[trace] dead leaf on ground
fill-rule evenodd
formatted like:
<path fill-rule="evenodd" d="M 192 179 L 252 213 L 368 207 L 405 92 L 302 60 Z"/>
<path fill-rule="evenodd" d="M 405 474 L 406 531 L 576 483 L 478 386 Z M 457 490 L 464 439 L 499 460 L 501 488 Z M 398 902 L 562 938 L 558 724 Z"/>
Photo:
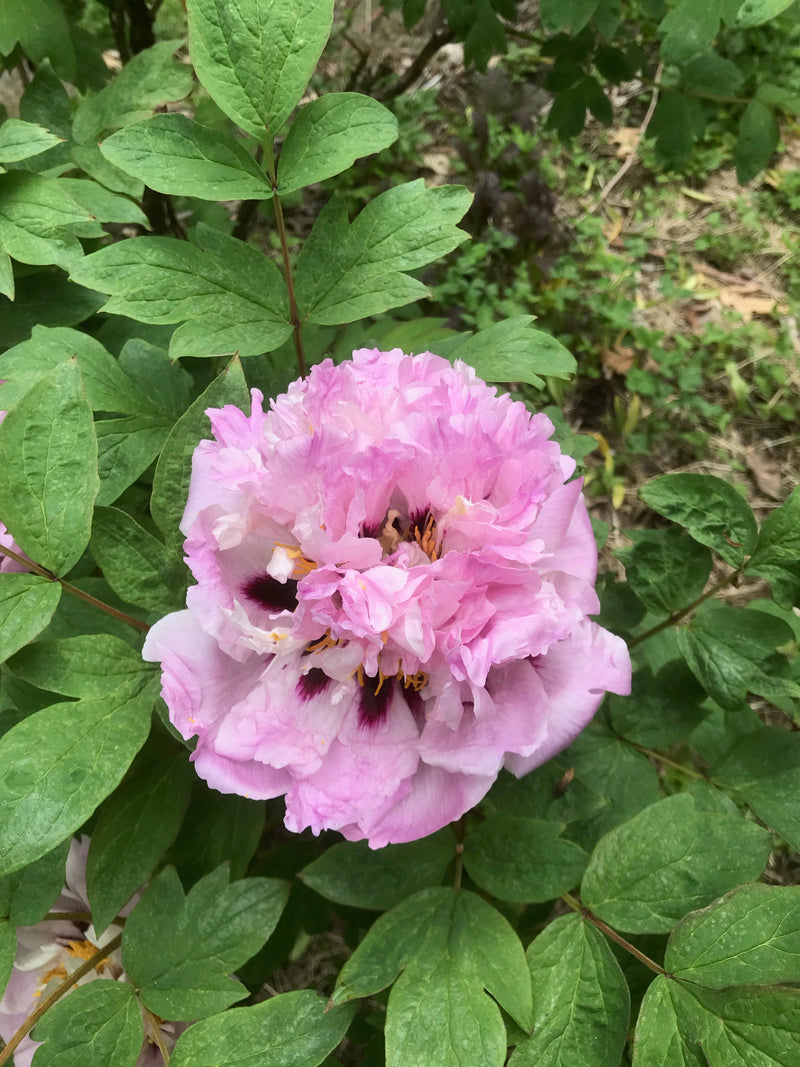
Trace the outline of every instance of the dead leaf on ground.
<path fill-rule="evenodd" d="M 423 153 L 422 158 L 423 165 L 438 176 L 450 176 L 453 172 L 453 158 L 456 152 L 440 149 Z"/>
<path fill-rule="evenodd" d="M 624 160 L 634 153 L 639 143 L 641 131 L 639 127 L 623 127 L 609 132 L 608 137 L 609 141 L 617 145 L 615 153 L 616 158 Z"/>
<path fill-rule="evenodd" d="M 760 491 L 773 499 L 782 499 L 783 495 L 780 467 L 776 461 L 768 458 L 758 451 L 751 448 L 745 453 L 745 461 Z"/>
<path fill-rule="evenodd" d="M 602 364 L 605 377 L 610 379 L 613 374 L 624 375 L 630 370 L 634 363 L 636 354 L 633 348 L 616 344 L 612 349 L 603 349 L 602 354 Z"/>
<path fill-rule="evenodd" d="M 603 233 L 609 244 L 617 246 L 621 244 L 618 239 L 623 229 L 624 221 L 623 215 L 619 214 L 613 219 L 608 221 L 603 228 Z"/>
<path fill-rule="evenodd" d="M 781 311 L 775 298 L 767 296 L 757 296 L 745 294 L 738 289 L 721 287 L 719 291 L 718 298 L 723 306 L 730 308 L 739 313 L 745 322 L 750 322 L 754 315 L 771 315 L 776 309 Z"/>

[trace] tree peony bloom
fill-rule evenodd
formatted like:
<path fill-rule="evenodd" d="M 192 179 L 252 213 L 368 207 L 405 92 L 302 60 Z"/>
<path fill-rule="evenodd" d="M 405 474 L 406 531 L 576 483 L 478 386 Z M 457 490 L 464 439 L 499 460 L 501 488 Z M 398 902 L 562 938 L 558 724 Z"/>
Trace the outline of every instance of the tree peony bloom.
<path fill-rule="evenodd" d="M 120 931 L 120 926 L 112 924 L 98 937 L 91 923 L 65 920 L 45 920 L 34 926 L 17 928 L 18 947 L 11 974 L 0 1004 L 0 1038 L 7 1042 L 42 1001 L 99 949 L 108 945 Z M 72 839 L 66 863 L 65 887 L 50 910 L 54 912 L 90 912 L 86 884 L 86 863 L 90 839 L 84 836 L 79 840 Z M 97 969 L 82 977 L 77 984 L 83 985 L 100 977 L 107 979 L 125 979 L 118 948 L 97 965 Z M 150 1034 L 150 1020 L 144 1017 L 145 1039 L 136 1067 L 156 1067 L 164 1061 Z M 30 1067 L 35 1052 L 41 1043 L 27 1035 L 14 1050 L 14 1067 Z M 160 1025 L 162 1041 L 169 1050 L 189 1024 L 164 1022 Z M 121 913 L 126 916 L 137 901 L 135 897 Z"/>
<path fill-rule="evenodd" d="M 213 788 L 261 799 L 286 794 L 286 825 L 291 831 L 335 829 L 351 840 L 367 838 L 372 847 L 419 838 L 458 818 L 483 797 L 504 765 L 519 777 L 557 753 L 588 723 L 606 691 L 629 693 L 630 665 L 625 643 L 586 618 L 600 608 L 595 594 L 596 548 L 579 481 L 567 482 L 576 465 L 551 441 L 552 423 L 480 381 L 470 367 L 432 355 L 358 350 L 350 363 L 318 365 L 263 412 L 261 392 L 253 389 L 251 416 L 232 406 L 208 411 L 215 439 L 197 446 L 183 525 L 187 561 L 197 583 L 188 590 L 187 609 L 160 620 L 147 635 L 143 656 L 163 663 L 163 693 L 172 721 L 185 738 L 198 737 L 193 757 L 198 772 Z"/>

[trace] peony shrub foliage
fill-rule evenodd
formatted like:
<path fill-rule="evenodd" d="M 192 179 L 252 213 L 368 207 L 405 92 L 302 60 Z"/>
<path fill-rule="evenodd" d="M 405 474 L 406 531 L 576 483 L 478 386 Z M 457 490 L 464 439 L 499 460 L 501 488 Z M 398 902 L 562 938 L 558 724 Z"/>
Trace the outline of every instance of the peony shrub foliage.
<path fill-rule="evenodd" d="M 311 80 L 332 28 L 333 0 L 187 0 L 189 41 L 138 42 L 116 77 L 98 64 L 89 38 L 53 1 L 0 27 L 0 54 L 27 57 L 32 74 L 16 116 L 0 125 L 0 540 L 0 1064 L 44 1067 L 408 1065 L 677 1067 L 794 1063 L 800 1056 L 800 891 L 784 873 L 800 843 L 800 754 L 791 725 L 800 711 L 800 489 L 760 523 L 734 485 L 705 473 L 664 474 L 640 492 L 651 514 L 644 530 L 613 531 L 589 518 L 572 437 L 544 399 L 545 379 L 569 378 L 575 363 L 558 342 L 519 316 L 472 335 L 450 332 L 420 313 L 421 269 L 463 242 L 468 190 L 416 180 L 381 191 L 353 218 L 342 194 L 319 187 L 398 137 L 395 117 L 377 101 Z M 305 239 L 293 237 L 290 213 L 310 186 L 320 207 Z M 267 250 L 239 235 L 245 207 L 272 220 Z"/>

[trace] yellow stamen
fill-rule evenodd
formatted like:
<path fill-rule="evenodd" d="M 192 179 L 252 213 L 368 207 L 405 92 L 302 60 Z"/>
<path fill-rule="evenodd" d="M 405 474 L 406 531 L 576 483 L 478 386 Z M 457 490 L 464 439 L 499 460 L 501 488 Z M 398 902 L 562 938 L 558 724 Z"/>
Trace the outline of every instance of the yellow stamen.
<path fill-rule="evenodd" d="M 319 653 L 331 647 L 335 647 L 338 643 L 338 639 L 332 639 L 329 629 L 322 638 L 315 642 L 306 646 L 306 651 L 310 653 Z"/>
<path fill-rule="evenodd" d="M 84 960 L 89 960 L 99 951 L 98 947 L 88 940 L 75 940 L 67 942 L 66 948 L 73 957 Z M 102 959 L 96 964 L 94 969 L 98 974 L 102 974 L 104 970 L 108 968 L 110 962 L 106 959 Z"/>
<path fill-rule="evenodd" d="M 428 676 L 424 671 L 419 670 L 412 675 L 402 675 L 403 684 L 405 688 L 411 688 L 418 692 L 428 684 Z"/>
<path fill-rule="evenodd" d="M 59 963 L 38 980 L 38 987 L 34 994 L 37 997 L 41 996 L 42 992 L 52 979 L 56 978 L 63 980 L 67 978 L 68 974 L 64 963 Z"/>
<path fill-rule="evenodd" d="M 436 526 L 434 517 L 430 514 L 422 531 L 417 527 L 414 532 L 414 538 L 416 542 L 422 549 L 432 562 L 439 558 L 439 553 L 436 544 Z"/>
<path fill-rule="evenodd" d="M 93 943 L 87 940 L 74 940 L 67 942 L 67 949 L 72 956 L 83 960 L 89 960 L 95 955 L 98 949 Z"/>
<path fill-rule="evenodd" d="M 317 563 L 307 559 L 297 547 L 282 543 L 276 542 L 276 546 L 284 549 L 291 560 L 295 560 L 295 568 L 292 577 L 299 580 L 318 567 Z"/>

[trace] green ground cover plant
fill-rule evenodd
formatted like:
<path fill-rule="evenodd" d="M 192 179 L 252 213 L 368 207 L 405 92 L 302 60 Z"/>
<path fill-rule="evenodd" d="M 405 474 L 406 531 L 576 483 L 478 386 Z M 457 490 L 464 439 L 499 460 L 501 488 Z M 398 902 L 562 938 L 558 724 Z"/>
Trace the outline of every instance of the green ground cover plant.
<path fill-rule="evenodd" d="M 435 45 L 463 41 L 465 62 L 480 67 L 516 40 L 507 69 L 512 84 L 544 56 L 547 119 L 525 126 L 474 104 L 463 122 L 452 119 L 430 93 L 406 97 L 349 42 L 360 23 L 329 0 L 190 0 L 181 6 L 0 3 L 0 43 L 13 113 L 0 124 L 0 652 L 0 1065 L 297 1065 L 664 1067 L 791 1067 L 800 1051 L 800 754 L 795 740 L 800 704 L 800 489 L 783 484 L 753 508 L 735 466 L 683 470 L 689 457 L 720 457 L 713 435 L 753 423 L 791 441 L 796 410 L 794 178 L 775 159 L 780 121 L 789 152 L 794 104 L 792 6 L 779 0 L 693 5 L 542 4 L 536 25 L 517 23 L 515 4 L 447 2 Z M 491 565 L 512 573 L 490 610 L 517 612 L 503 649 L 558 616 L 557 651 L 577 623 L 593 636 L 537 695 L 492 675 L 458 690 L 459 714 L 492 727 L 448 775 L 488 778 L 478 800 L 439 820 L 386 844 L 354 817 L 295 832 L 283 824 L 286 783 L 252 800 L 235 753 L 210 788 L 203 725 L 192 731 L 175 709 L 201 686 L 204 662 L 225 658 L 227 685 L 213 695 L 215 715 L 233 712 L 257 649 L 265 671 L 287 640 L 326 666 L 358 638 L 391 645 L 390 623 L 299 639 L 289 623 L 249 624 L 232 604 L 210 638 L 198 599 L 198 541 L 227 549 L 254 535 L 250 515 L 202 498 L 198 473 L 214 448 L 231 501 L 262 442 L 233 447 L 255 388 L 272 401 L 273 462 L 313 452 L 314 435 L 342 424 L 341 471 L 380 451 L 381 416 L 337 391 L 363 348 L 436 354 L 443 376 L 476 374 L 519 402 L 501 410 L 550 414 L 563 452 L 580 463 L 594 523 L 552 517 L 539 528 L 535 562 L 509 537 L 516 515 L 492 519 L 505 538 Z M 366 769 L 343 796 L 336 770 L 324 799 L 367 804 L 381 784 L 378 730 L 400 708 L 422 738 L 443 702 L 430 650 L 419 672 L 336 668 L 341 692 L 355 693 Z M 488 503 L 457 494 L 448 513 L 408 514 L 359 532 L 348 552 L 376 546 L 383 580 L 397 550 L 437 574 L 471 556 L 456 532 L 465 513 L 482 529 Z M 276 511 L 254 596 L 293 617 L 311 603 L 309 574 L 332 566 L 337 612 L 351 591 L 368 613 L 385 610 L 365 564 L 348 577 L 340 555 L 315 560 L 274 532 L 288 520 Z M 567 154 L 555 141 L 612 119 L 611 87 L 639 82 L 661 98 L 649 128 L 627 102 L 645 173 L 661 176 L 626 192 L 625 218 L 607 187 L 619 164 L 597 125 Z M 508 718 L 534 722 L 547 706 L 548 759 L 485 767 Z M 334 714 L 333 674 L 314 666 L 278 708 L 291 727 L 308 712 Z M 781 291 L 743 288 L 735 271 L 778 230 L 786 246 L 768 259 Z M 709 201 L 708 182 L 725 159 L 760 190 Z M 200 655 L 182 676 L 152 646 L 171 628 Z M 302 525 L 303 466 L 281 486 L 281 506 Z M 536 653 L 490 653 L 543 680 L 550 647 Z M 699 203 L 705 216 L 673 243 L 655 222 L 689 217 Z M 296 757 L 274 740 L 260 762 L 279 778 Z M 328 374 L 320 427 L 300 400 Z M 464 655 L 475 619 L 465 612 L 448 663 Z M 529 486 L 533 473 L 513 457 L 500 482 Z M 557 488 L 581 511 L 566 458 Z M 216 645 L 234 622 L 250 644 Z M 297 437 L 280 438 L 274 426 L 295 413 Z M 417 25 L 426 5 L 403 3 L 406 24 Z M 429 474 L 426 492 L 447 481 L 446 466 Z M 593 535 L 601 555 L 595 615 Z M 308 543 L 330 533 L 311 522 Z M 407 439 L 427 440 L 424 419 Z"/>

